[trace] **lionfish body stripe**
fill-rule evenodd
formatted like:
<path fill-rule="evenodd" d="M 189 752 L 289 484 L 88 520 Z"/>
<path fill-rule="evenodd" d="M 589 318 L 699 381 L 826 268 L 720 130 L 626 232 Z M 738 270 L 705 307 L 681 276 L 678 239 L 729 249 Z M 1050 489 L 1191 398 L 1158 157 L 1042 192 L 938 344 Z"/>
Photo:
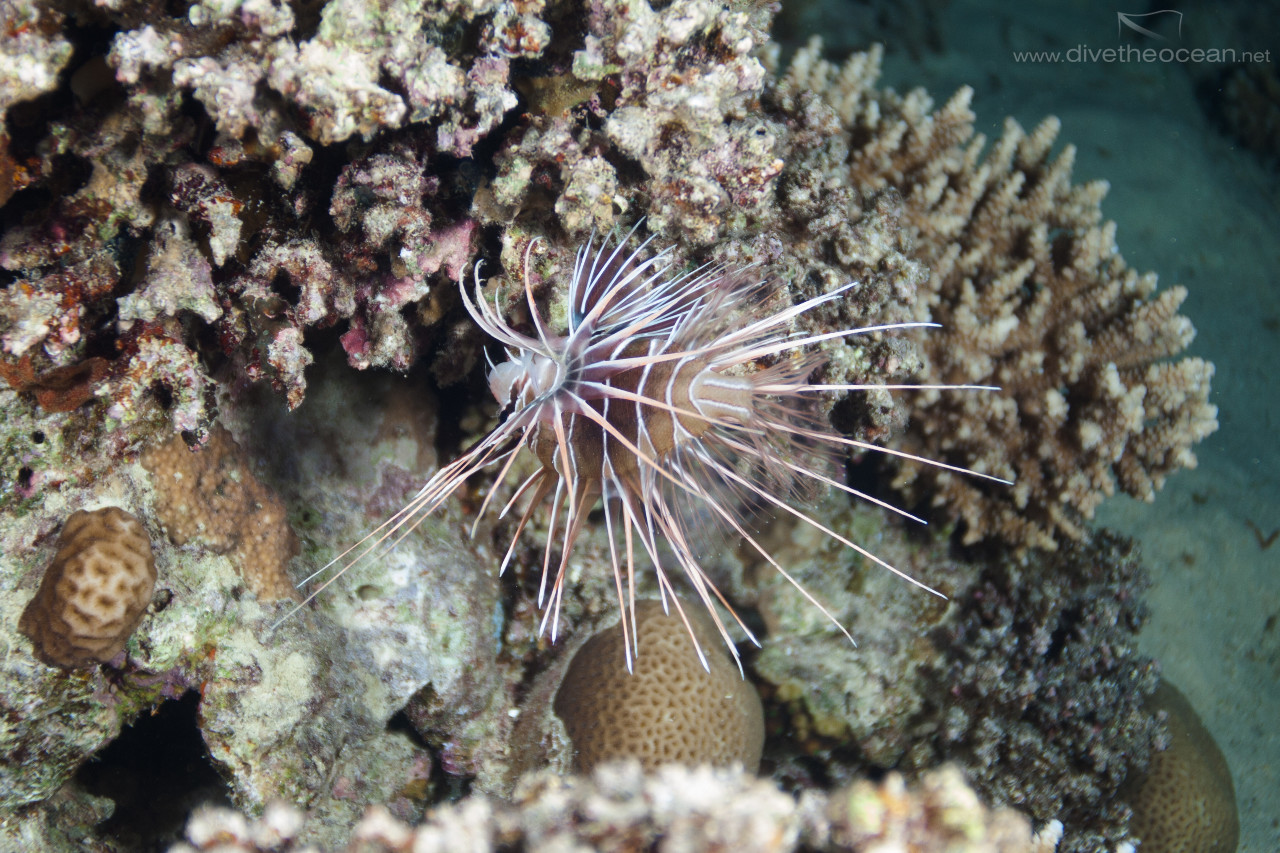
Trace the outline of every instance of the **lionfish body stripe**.
<path fill-rule="evenodd" d="M 592 507 L 602 499 L 629 670 L 633 663 L 636 542 L 652 562 L 661 594 L 689 626 L 666 570 L 659 543 L 664 541 L 737 660 L 735 645 L 713 602 L 719 601 L 750 640 L 759 643 L 697 562 L 686 510 L 699 504 L 787 579 L 848 637 L 848 631 L 786 571 L 749 531 L 744 508 L 753 505 L 779 508 L 914 584 L 938 594 L 790 504 L 806 485 L 836 488 L 914 518 L 823 473 L 845 448 L 884 449 L 834 434 L 813 409 L 814 392 L 939 386 L 811 385 L 807 379 L 825 360 L 806 348 L 823 341 L 871 332 L 934 325 L 926 323 L 890 324 L 813 334 L 792 331 L 792 322 L 814 308 L 840 298 L 854 282 L 764 317 L 758 315 L 774 288 L 741 269 L 712 264 L 671 276 L 670 248 L 642 258 L 653 237 L 628 254 L 622 251 L 630 235 L 613 246 L 590 241 L 577 252 L 568 294 L 569 324 L 564 336 L 549 329 L 534 300 L 526 250 L 523 287 L 534 335 L 514 329 L 484 297 L 479 262 L 474 273 L 474 296 L 462 287 L 465 309 L 485 332 L 505 346 L 507 360 L 490 368 L 489 388 L 509 413 L 495 429 L 461 457 L 439 470 L 403 509 L 311 577 L 341 563 L 342 568 L 308 597 L 308 601 L 354 564 L 380 547 L 392 547 L 475 473 L 501 463 L 501 468 L 478 513 L 472 535 L 523 448 L 533 452 L 540 466 L 519 485 L 498 515 L 502 518 L 531 493 L 500 567 L 504 572 L 535 509 L 550 497 L 551 505 L 538 602 L 544 613 L 540 630 L 555 639 L 570 553 Z M 552 560 L 559 530 L 560 558 Z"/>

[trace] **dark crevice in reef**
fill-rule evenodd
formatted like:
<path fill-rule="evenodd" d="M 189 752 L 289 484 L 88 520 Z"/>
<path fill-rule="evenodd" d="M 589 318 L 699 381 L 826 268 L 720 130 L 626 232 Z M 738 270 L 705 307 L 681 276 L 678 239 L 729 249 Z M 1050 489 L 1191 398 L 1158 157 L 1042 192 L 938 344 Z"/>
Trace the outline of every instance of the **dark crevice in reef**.
<path fill-rule="evenodd" d="M 198 804 L 209 803 L 230 806 L 229 791 L 213 765 L 197 725 L 199 693 L 193 689 L 178 699 L 163 702 L 152 712 L 144 712 L 79 770 L 75 780 L 87 793 L 110 798 L 116 803 L 113 815 L 95 828 L 100 840 L 130 851 L 163 851 L 180 839 L 187 817 Z"/>

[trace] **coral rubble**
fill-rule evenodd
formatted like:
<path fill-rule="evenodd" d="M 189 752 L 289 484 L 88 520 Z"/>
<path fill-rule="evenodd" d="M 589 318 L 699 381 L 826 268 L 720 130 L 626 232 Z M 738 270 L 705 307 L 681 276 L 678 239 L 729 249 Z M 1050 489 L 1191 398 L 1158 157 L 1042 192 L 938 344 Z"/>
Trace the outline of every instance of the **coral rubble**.
<path fill-rule="evenodd" d="M 355 828 L 346 850 L 350 853 L 376 853 L 511 849 L 538 851 L 577 849 L 616 851 L 657 848 L 668 850 L 728 850 L 767 853 L 807 850 L 839 851 L 910 850 L 926 853 L 1054 853 L 1053 830 L 1034 837 L 1027 819 L 1008 809 L 986 810 L 954 767 L 939 770 L 909 789 L 897 775 L 876 786 L 867 782 L 828 795 L 814 791 L 797 802 L 770 784 L 737 770 L 690 769 L 672 765 L 646 775 L 634 762 L 600 766 L 590 777 L 561 777 L 543 772 L 527 778 L 509 802 L 478 795 L 433 811 L 420 826 L 408 826 L 380 808 L 371 810 Z M 187 828 L 188 843 L 173 847 L 173 853 L 301 851 L 295 840 L 305 817 L 288 807 L 275 805 L 255 822 L 229 810 L 207 809 L 196 814 Z"/>

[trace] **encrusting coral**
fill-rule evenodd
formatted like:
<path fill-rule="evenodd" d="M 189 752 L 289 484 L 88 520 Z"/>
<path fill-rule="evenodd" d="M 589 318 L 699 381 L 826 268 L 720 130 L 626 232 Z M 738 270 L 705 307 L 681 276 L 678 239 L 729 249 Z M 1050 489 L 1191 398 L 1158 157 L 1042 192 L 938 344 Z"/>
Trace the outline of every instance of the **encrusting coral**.
<path fill-rule="evenodd" d="M 249 459 L 224 427 L 215 427 L 205 447 L 192 451 L 178 435 L 144 451 L 140 462 L 153 474 L 157 495 L 156 516 L 172 541 L 177 545 L 198 544 L 220 554 L 228 554 L 251 591 L 263 602 L 298 597 L 288 570 L 289 561 L 298 551 L 298 542 L 288 522 L 285 505 L 279 496 L 255 477 Z"/>
<path fill-rule="evenodd" d="M 66 668 L 86 667 L 109 661 L 120 653 L 145 614 L 151 599 L 157 575 L 148 534 L 139 519 L 118 507 L 110 506 L 92 511 L 79 510 L 68 517 L 58 541 L 57 550 L 47 569 L 36 593 L 22 613 L 18 629 L 32 641 L 36 656 L 46 663 Z"/>
<path fill-rule="evenodd" d="M 717 631 L 700 608 L 686 609 L 710 669 L 704 671 L 683 620 L 676 612 L 666 613 L 660 601 L 646 600 L 635 602 L 635 642 L 644 652 L 635 658 L 633 672 L 627 672 L 624 634 L 619 624 L 597 633 L 576 652 L 556 695 L 554 708 L 565 724 L 576 751 L 576 767 L 584 773 L 610 760 L 637 759 L 647 770 L 669 763 L 723 766 L 738 764 L 753 772 L 759 764 L 764 738 L 763 713 L 758 695 L 725 654 Z"/>
<path fill-rule="evenodd" d="M 1078 539 L 1100 501 L 1118 489 L 1148 501 L 1172 471 L 1196 465 L 1191 446 L 1217 429 L 1216 407 L 1207 402 L 1213 366 L 1198 358 L 1164 362 L 1187 346 L 1195 333 L 1189 320 L 1177 313 L 1187 290 L 1175 286 L 1157 294 L 1155 274 L 1139 274 L 1125 264 L 1115 245 L 1115 224 L 1099 222 L 1106 182 L 1072 185 L 1073 146 L 1050 157 L 1061 125 L 1050 117 L 1028 135 L 1011 119 L 989 150 L 985 136 L 973 133 L 972 90 L 962 89 L 938 111 L 921 89 L 904 96 L 875 89 L 881 53 L 855 54 L 841 70 L 821 60 L 817 43 L 799 53 L 778 84 L 777 97 L 797 111 L 817 99 L 836 112 L 850 151 L 827 170 L 830 176 L 872 193 L 890 188 L 901 194 L 914 257 L 931 271 L 917 304 L 917 317 L 942 324 L 922 337 L 927 361 L 923 382 L 999 385 L 1001 394 L 924 393 L 915 403 L 910 427 L 898 445 L 907 452 L 1012 480 L 1012 488 L 926 466 L 902 466 L 895 484 L 909 496 L 964 520 L 966 543 L 994 535 L 1016 545 L 1052 548 L 1060 538 Z"/>

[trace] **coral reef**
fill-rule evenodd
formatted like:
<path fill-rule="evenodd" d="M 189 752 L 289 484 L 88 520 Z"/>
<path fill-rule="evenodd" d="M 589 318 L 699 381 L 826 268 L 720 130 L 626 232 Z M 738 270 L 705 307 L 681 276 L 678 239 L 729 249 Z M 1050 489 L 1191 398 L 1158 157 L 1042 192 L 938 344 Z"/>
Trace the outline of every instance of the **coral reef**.
<path fill-rule="evenodd" d="M 1083 852 L 1117 844 L 1127 836 L 1128 810 L 1116 793 L 1129 773 L 1140 772 L 1160 738 L 1157 720 L 1143 700 L 1156 687 L 1156 663 L 1138 653 L 1136 636 L 1146 614 L 1138 594 L 1148 583 L 1130 542 L 1103 532 L 1084 542 L 1065 544 L 1057 553 L 1030 560 L 1008 557 L 992 560 L 980 570 L 971 586 L 956 593 L 957 612 L 933 634 L 940 654 L 924 668 L 926 699 L 915 742 L 904 765 L 924 769 L 942 760 L 956 761 L 991 802 L 1015 804 L 1038 820 L 1060 819 L 1067 829 L 1061 850 Z"/>
<path fill-rule="evenodd" d="M 719 633 L 698 607 L 685 610 L 703 653 L 695 653 L 685 621 L 675 612 L 667 613 L 661 601 L 645 600 L 635 604 L 634 642 L 642 651 L 628 672 L 625 635 L 620 624 L 597 633 L 577 650 L 556 695 L 554 708 L 564 723 L 576 751 L 575 766 L 583 773 L 611 760 L 636 759 L 647 769 L 670 763 L 723 766 L 740 764 L 750 771 L 757 769 L 764 740 L 763 713 L 758 695 L 724 653 Z M 704 671 L 700 658 L 704 654 L 708 669 Z"/>
<path fill-rule="evenodd" d="M 580 49 L 552 46 L 540 4 L 390 9 L 375 23 L 359 8 L 329 2 L 300 43 L 290 35 L 300 24 L 290 6 L 268 4 L 246 16 L 198 3 L 184 18 L 139 14 L 127 3 L 67 11 L 116 28 L 109 53 L 75 69 L 78 96 L 17 125 L 10 153 L 26 169 L 23 187 L 0 216 L 0 265 L 19 282 L 0 298 L 0 329 L 6 369 L 35 377 L 100 356 L 101 375 L 84 385 L 101 418 L 124 434 L 112 444 L 133 450 L 145 439 L 134 432 L 162 412 L 189 443 L 205 442 L 214 414 L 211 375 L 270 380 L 295 408 L 306 396 L 305 370 L 315 361 L 308 332 L 342 325 L 341 343 L 353 366 L 407 368 L 425 353 L 443 381 L 454 381 L 476 363 L 480 350 L 458 324 L 453 284 L 495 232 L 506 271 L 535 235 L 550 238 L 536 281 L 563 281 L 571 255 L 564 242 L 647 214 L 649 229 L 680 245 L 679 260 L 763 261 L 802 298 L 856 277 L 866 283 L 840 310 L 847 326 L 904 316 L 924 269 L 908 261 L 894 235 L 898 213 L 890 201 L 864 204 L 847 191 L 829 192 L 814 210 L 787 211 L 774 200 L 784 165 L 803 173 L 806 150 L 789 151 L 788 116 L 761 114 L 758 101 L 768 76 L 751 51 L 765 40 L 768 11 L 729 11 L 712 0 L 689 0 L 671 9 L 609 2 L 590 8 Z M 882 373 L 914 360 L 909 344 L 830 342 L 833 381 Z M 528 111 L 498 139 L 491 134 L 515 104 L 511 60 L 541 54 L 543 76 L 519 78 Z M 494 174 L 470 174 L 452 161 L 482 140 L 496 149 Z M 178 107 L 193 97 L 218 130 L 211 140 Z M 872 417 L 887 433 L 893 404 L 885 400 Z M 435 134 L 396 134 L 405 122 L 426 123 Z M 370 145 L 341 152 L 336 144 L 358 133 Z"/>
<path fill-rule="evenodd" d="M 372 809 L 356 827 L 346 848 L 349 853 L 376 853 L 511 849 L 543 851 L 574 849 L 617 851 L 641 849 L 767 851 L 873 851 L 908 850 L 929 853 L 1054 853 L 1053 830 L 1033 837 L 1027 820 L 1011 810 L 986 810 L 955 769 L 942 769 L 909 790 L 896 775 L 877 786 L 866 781 L 830 795 L 814 792 L 797 802 L 768 783 L 736 770 L 691 769 L 673 765 L 646 775 L 635 762 L 603 765 L 587 778 L 539 773 L 526 780 L 509 803 L 477 795 L 434 811 L 422 825 L 412 827 L 394 819 L 385 809 Z M 174 846 L 173 853 L 217 850 L 238 853 L 302 850 L 294 841 L 305 818 L 286 806 L 274 806 L 252 823 L 233 811 L 209 809 L 196 813 L 187 828 L 188 843 Z"/>
<path fill-rule="evenodd" d="M 299 551 L 298 541 L 287 520 L 284 502 L 255 476 L 248 457 L 225 428 L 217 426 L 204 446 L 192 451 L 178 435 L 144 451 L 139 462 L 153 474 L 157 494 L 156 517 L 171 540 L 178 546 L 193 544 L 230 557 L 249 589 L 262 601 L 299 598 L 287 569 L 291 558 Z"/>
<path fill-rule="evenodd" d="M 1147 853 L 1235 853 L 1239 839 L 1239 820 L 1230 770 L 1220 749 L 1185 697 L 1165 679 L 1148 699 L 1148 706 L 1162 717 L 1169 736 L 1167 748 L 1152 753 L 1151 761 L 1145 773 L 1137 774 L 1126 783 L 1124 794 L 1134 813 L 1129 827 Z"/>
<path fill-rule="evenodd" d="M 938 112 L 919 90 L 904 97 L 875 88 L 879 53 L 855 55 L 841 72 L 807 48 L 776 83 L 756 56 L 770 19 L 766 7 L 727 8 L 711 0 L 687 0 L 670 7 L 603 2 L 588 7 L 581 45 L 553 43 L 542 5 L 395 6 L 374 22 L 359 6 L 329 2 L 298 42 L 293 8 L 269 3 L 249 16 L 199 4 L 184 18 L 137 19 L 127 6 L 100 11 L 118 30 L 109 53 L 77 68 L 80 95 L 43 122 L 17 121 L 8 158 L 28 163 L 26 185 L 7 205 L 0 264 L 18 279 L 0 301 L 5 372 L 34 377 L 115 350 L 85 387 L 122 429 L 159 407 L 190 443 L 205 441 L 213 414 L 209 364 L 229 356 L 231 373 L 271 381 L 295 408 L 305 399 L 310 330 L 346 325 L 340 341 L 352 365 L 405 368 L 429 352 L 441 381 L 454 381 L 477 361 L 480 345 L 459 327 L 452 287 L 486 238 L 501 246 L 495 290 L 508 294 L 531 238 L 549 237 L 532 274 L 536 289 L 567 278 L 571 241 L 644 215 L 648 229 L 677 245 L 676 261 L 760 262 L 799 299 L 853 279 L 862 283 L 834 317 L 814 316 L 812 325 L 858 325 L 928 315 L 946 328 L 925 338 L 924 380 L 1001 384 L 1005 395 L 936 393 L 918 399 L 902 448 L 1017 481 L 1011 490 L 933 470 L 902 469 L 897 483 L 913 500 L 945 506 L 964 520 L 969 542 L 990 534 L 1041 548 L 1078 535 L 1101 498 L 1118 488 L 1148 500 L 1170 472 L 1195 463 L 1190 447 L 1217 426 L 1207 396 L 1212 367 L 1201 361 L 1160 362 L 1184 348 L 1193 330 L 1177 312 L 1183 293 L 1126 267 L 1097 211 L 1104 185 L 1071 186 L 1071 148 L 1050 159 L 1058 125 L 1050 120 L 1028 136 L 1012 124 L 986 153 L 963 90 Z M 900 340 L 825 344 L 831 383 L 897 377 L 920 367 L 917 345 Z M 904 422 L 904 407 L 882 394 L 847 428 L 882 439 Z M 482 139 L 495 150 L 493 172 L 469 176 L 442 155 L 465 157 Z M 186 92 L 202 106 L 219 133 L 203 145 L 178 106 Z M 316 152 L 337 174 L 325 212 L 323 191 L 299 176 L 324 174 Z M 512 59 L 536 56 L 540 76 L 513 76 Z M 497 137 L 500 120 L 518 104 L 517 83 L 527 110 Z M 341 154 L 335 146 L 357 134 L 370 144 Z M 395 133 L 407 123 L 427 124 L 435 135 Z M 469 33 L 461 43 L 444 40 L 441 28 Z M 273 175 L 280 192 L 262 193 L 263 173 Z M 212 325 L 217 352 L 195 332 Z M 139 283 L 116 304 L 119 283 Z"/>
<path fill-rule="evenodd" d="M 58 541 L 56 553 L 47 568 L 36 593 L 23 612 L 18 629 L 32 641 L 36 656 L 48 664 L 68 668 L 85 667 L 110 660 L 119 654 L 145 614 L 151 599 L 157 575 L 150 540 L 141 520 L 118 507 L 110 506 L 92 511 L 79 510 L 68 517 Z"/>
<path fill-rule="evenodd" d="M 487 292 L 515 327 L 527 322 L 521 270 L 555 326 L 566 323 L 565 287 L 575 248 L 589 232 L 644 222 L 678 263 L 757 264 L 793 303 L 856 280 L 848 298 L 796 323 L 799 333 L 934 317 L 950 329 L 921 339 L 878 334 L 821 343 L 830 384 L 927 379 L 1005 384 L 1006 396 L 865 393 L 821 407 L 843 433 L 884 442 L 913 422 L 900 447 L 1019 481 L 1010 491 L 903 466 L 898 483 L 916 501 L 954 506 L 969 539 L 993 534 L 1021 546 L 1066 544 L 1060 557 L 962 559 L 929 540 L 837 496 L 818 508 L 818 518 L 961 602 L 954 609 L 787 522 L 764 531 L 786 564 L 861 640 L 856 653 L 795 590 L 728 548 L 707 547 L 706 569 L 735 604 L 757 605 L 770 636 L 755 666 L 794 741 L 773 766 L 792 788 L 837 787 L 872 767 L 917 770 L 951 757 L 974 770 L 981 793 L 1066 821 L 1067 845 L 1093 831 L 1090 797 L 1103 798 L 1147 748 L 1149 716 L 1132 711 L 1151 674 L 1132 650 L 1140 580 L 1122 549 L 1071 543 L 1101 496 L 1117 487 L 1147 498 L 1213 426 L 1208 364 L 1168 361 L 1192 334 L 1177 312 L 1180 294 L 1126 268 L 1098 211 L 1103 187 L 1070 185 L 1070 149 L 1053 159 L 1054 123 L 1026 135 L 1012 126 L 986 153 L 963 92 L 938 111 L 925 96 L 876 89 L 878 53 L 858 55 L 839 71 L 805 50 L 779 80 L 769 4 L 726 5 L 716 0 L 438 3 L 276 2 L 161 4 L 68 0 L 53 10 L 8 0 L 0 65 L 24 68 L 0 94 L 0 387 L 5 560 L 0 587 L 0 804 L 28 829 L 46 824 L 71 775 L 137 714 L 188 691 L 199 696 L 198 730 L 237 807 L 255 813 L 279 795 L 312 813 L 303 825 L 275 811 L 260 835 L 337 848 L 367 804 L 384 802 L 401 822 L 473 784 L 479 793 L 416 831 L 377 817 L 365 826 L 365 849 L 479 832 L 560 843 L 592 828 L 593 803 L 613 814 L 643 805 L 635 838 L 673 828 L 693 839 L 738 838 L 717 808 L 778 831 L 744 839 L 785 849 L 814 826 L 834 827 L 810 846 L 877 843 L 858 815 L 941 821 L 950 802 L 979 827 L 984 813 L 954 779 L 915 795 L 890 782 L 854 797 L 807 792 L 800 804 L 743 774 L 680 770 L 526 782 L 514 806 L 497 801 L 531 765 L 567 771 L 573 751 L 552 706 L 570 658 L 615 602 L 603 531 L 588 528 L 570 560 L 558 650 L 536 637 L 538 549 L 519 549 L 503 582 L 494 575 L 514 523 L 509 518 L 460 540 L 485 490 L 476 482 L 397 545 L 356 566 L 290 619 L 288 559 L 319 568 L 404 504 L 428 476 L 498 415 L 478 400 L 484 342 L 460 309 L 455 283 L 483 255 Z M 14 632 L 60 519 L 74 506 L 129 505 L 164 524 L 161 589 L 121 671 L 65 674 L 39 664 Z M 965 835 L 979 849 L 1033 849 L 1023 820 L 1015 835 Z M 399 385 L 373 374 L 354 381 L 342 361 L 356 368 L 425 369 Z M 1123 836 L 1123 806 L 1105 805 L 1103 837 Z M 192 843 L 217 844 L 221 817 Z M 887 844 L 919 842 L 884 823 Z"/>
<path fill-rule="evenodd" d="M 951 602 L 928 596 L 865 560 L 842 554 L 801 530 L 776 530 L 791 544 L 779 553 L 801 583 L 849 627 L 860 646 L 855 652 L 787 581 L 765 575 L 760 587 L 760 611 L 770 631 L 754 669 L 773 688 L 768 695 L 788 711 L 789 744 L 775 755 L 775 774 L 807 789 L 816 777 L 843 780 L 878 767 L 916 773 L 949 761 L 959 765 L 988 802 L 1017 806 L 1040 821 L 1059 819 L 1065 827 L 1062 851 L 1090 851 L 1126 840 L 1129 811 L 1117 793 L 1127 774 L 1141 770 L 1158 738 L 1158 722 L 1143 702 L 1158 680 L 1155 664 L 1137 652 L 1136 635 L 1145 616 L 1139 594 L 1147 582 L 1128 542 L 1109 535 L 1018 558 L 1007 554 L 974 561 L 957 558 L 943 544 L 907 537 L 900 521 L 886 524 L 879 514 L 833 497 L 819 507 L 819 519 L 844 535 L 868 543 L 900 569 L 946 593 Z"/>
<path fill-rule="evenodd" d="M 147 518 L 159 518 L 163 496 L 143 466 L 125 463 L 84 481 L 47 481 L 21 512 L 0 513 L 0 541 L 10 542 L 0 584 L 0 705 L 0 809 L 26 833 L 49 821 L 54 795 L 138 715 L 189 692 L 199 699 L 191 724 L 237 807 L 257 812 L 273 797 L 286 797 L 317 815 L 308 838 L 328 845 L 336 831 L 344 837 L 369 803 L 385 803 L 403 820 L 417 820 L 436 791 L 475 774 L 477 765 L 500 765 L 513 702 L 507 674 L 497 664 L 502 608 L 497 580 L 455 533 L 461 520 L 431 525 L 329 590 L 323 613 L 299 612 L 275 627 L 294 602 L 267 603 L 249 593 L 231 560 L 207 547 L 178 546 L 162 535 L 152 542 L 161 571 L 153 610 L 129 643 L 129 656 L 118 666 L 67 674 L 39 663 L 16 630 L 20 612 L 34 593 L 66 505 L 118 504 L 136 507 Z M 263 397 L 238 403 L 259 419 L 235 426 L 237 441 L 256 447 L 286 447 L 297 452 L 270 454 L 252 470 L 255 480 L 299 511 L 292 519 L 309 565 L 321 565 L 334 555 L 334 544 L 355 539 L 416 489 L 414 472 L 435 464 L 433 405 L 409 406 L 390 384 L 339 370 L 314 385 L 312 406 L 290 416 Z M 432 713 L 423 744 L 398 715 L 414 699 Z M 84 450 L 53 441 L 53 432 L 42 443 L 49 472 Z M 16 416 L 6 429 L 30 430 L 26 418 Z M 189 460 L 196 455 L 177 444 L 175 448 Z M 226 480 L 217 468 L 205 477 Z"/>
<path fill-rule="evenodd" d="M 778 85 L 777 97 L 796 110 L 815 97 L 837 113 L 850 150 L 830 167 L 841 180 L 870 192 L 892 188 L 901 194 L 914 257 L 931 270 L 917 305 L 918 317 L 942 324 L 924 337 L 924 382 L 988 384 L 1001 387 L 1001 394 L 927 393 L 914 404 L 911 426 L 898 444 L 905 451 L 1012 480 L 1011 488 L 929 467 L 902 467 L 895 484 L 911 498 L 963 519 L 966 543 L 994 535 L 1016 545 L 1052 548 L 1061 539 L 1080 538 L 1098 503 L 1117 489 L 1148 501 L 1172 471 L 1196 465 L 1191 447 L 1217 428 L 1216 408 L 1207 402 L 1213 366 L 1197 358 L 1162 361 L 1184 350 L 1194 334 L 1190 321 L 1176 313 L 1187 292 L 1179 286 L 1157 293 L 1155 275 L 1134 272 L 1117 253 L 1114 224 L 1099 224 L 1105 182 L 1072 185 L 1073 147 L 1050 157 L 1060 124 L 1048 118 L 1028 136 L 1012 119 L 988 151 L 984 135 L 974 133 L 969 90 L 962 90 L 936 112 L 923 90 L 903 96 L 875 89 L 880 50 L 854 55 L 841 70 L 822 61 L 815 43 L 798 54 Z"/>

